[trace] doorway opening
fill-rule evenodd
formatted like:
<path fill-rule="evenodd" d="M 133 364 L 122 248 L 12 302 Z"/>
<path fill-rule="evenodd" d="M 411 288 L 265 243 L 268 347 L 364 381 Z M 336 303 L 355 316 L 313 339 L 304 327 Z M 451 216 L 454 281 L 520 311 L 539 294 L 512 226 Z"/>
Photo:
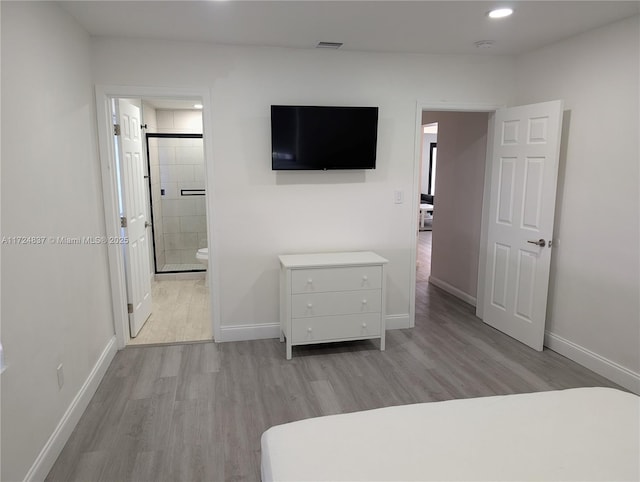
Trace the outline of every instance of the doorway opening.
<path fill-rule="evenodd" d="M 101 145 L 103 151 L 106 143 L 111 160 L 106 167 L 114 172 L 113 183 L 105 186 L 105 211 L 108 217 L 117 212 L 120 238 L 131 241 L 109 251 L 115 307 L 121 299 L 126 300 L 126 311 L 119 321 L 115 315 L 116 333 L 119 346 L 213 341 L 214 324 L 209 302 L 212 290 L 207 278 L 210 265 L 208 254 L 202 259 L 198 251 L 208 247 L 207 179 L 206 174 L 202 98 L 174 99 L 160 97 L 105 95 L 108 118 L 114 122 Z"/>
<path fill-rule="evenodd" d="M 489 113 L 473 111 L 439 111 L 423 110 L 421 118 L 422 148 L 417 259 L 417 283 L 432 284 L 475 306 L 476 302 L 485 170 L 489 121 Z"/>
<path fill-rule="evenodd" d="M 435 188 L 436 182 L 437 148 L 438 122 L 422 125 L 422 145 L 420 171 L 420 193 L 417 260 L 417 283 L 423 283 L 428 282 L 431 270 L 431 260 L 433 225 L 435 206 Z"/>
<path fill-rule="evenodd" d="M 431 111 L 428 106 L 418 105 L 418 125 L 438 122 L 436 188 L 438 192 L 437 215 L 432 241 L 431 270 L 428 282 L 471 304 L 482 321 L 537 350 L 543 350 L 552 243 L 547 241 L 553 234 L 556 188 L 562 126 L 563 101 L 557 100 L 534 104 L 510 107 L 481 107 L 449 106 Z M 415 290 L 414 286 L 412 313 L 415 319 Z M 416 174 L 415 187 L 419 186 L 420 177 Z M 416 155 L 416 173 L 419 167 L 419 159 Z"/>

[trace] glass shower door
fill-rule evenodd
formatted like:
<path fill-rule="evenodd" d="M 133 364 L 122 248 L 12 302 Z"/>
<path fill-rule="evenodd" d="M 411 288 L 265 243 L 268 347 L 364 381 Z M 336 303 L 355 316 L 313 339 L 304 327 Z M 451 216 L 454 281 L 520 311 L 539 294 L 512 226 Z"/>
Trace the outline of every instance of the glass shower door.
<path fill-rule="evenodd" d="M 197 261 L 196 254 L 199 248 L 207 247 L 207 234 L 203 143 L 201 134 L 147 134 L 148 143 L 154 239 L 156 273 L 168 273 L 198 271 L 204 271 L 206 267 Z"/>

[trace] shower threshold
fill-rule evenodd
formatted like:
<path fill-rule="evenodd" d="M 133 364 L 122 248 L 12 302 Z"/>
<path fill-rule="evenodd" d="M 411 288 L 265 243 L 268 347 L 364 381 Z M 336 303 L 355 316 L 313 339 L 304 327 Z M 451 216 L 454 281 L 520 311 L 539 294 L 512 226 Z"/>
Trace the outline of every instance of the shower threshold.
<path fill-rule="evenodd" d="M 176 272 L 203 272 L 207 270 L 202 264 L 198 263 L 189 264 L 187 263 L 181 264 L 175 263 L 177 264 L 165 264 L 159 271 L 159 273 Z"/>

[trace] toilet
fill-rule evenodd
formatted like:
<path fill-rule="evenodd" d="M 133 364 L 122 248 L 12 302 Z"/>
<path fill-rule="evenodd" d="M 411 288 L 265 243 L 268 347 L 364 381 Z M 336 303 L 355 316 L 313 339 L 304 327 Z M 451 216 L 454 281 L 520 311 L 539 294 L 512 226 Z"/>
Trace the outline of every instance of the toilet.
<path fill-rule="evenodd" d="M 197 250 L 196 259 L 207 268 L 208 268 L 208 248 L 202 248 Z M 208 286 L 208 269 L 205 275 L 205 286 Z"/>

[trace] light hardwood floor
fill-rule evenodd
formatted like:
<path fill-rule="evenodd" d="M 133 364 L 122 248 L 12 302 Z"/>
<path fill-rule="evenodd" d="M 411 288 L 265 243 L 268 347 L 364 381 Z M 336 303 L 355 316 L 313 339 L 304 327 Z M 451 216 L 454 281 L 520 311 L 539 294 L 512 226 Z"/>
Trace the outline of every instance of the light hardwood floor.
<path fill-rule="evenodd" d="M 536 352 L 479 321 L 474 315 L 473 308 L 424 281 L 418 281 L 415 329 L 388 331 L 386 352 L 380 352 L 374 340 L 294 348 L 294 359 L 285 361 L 285 346 L 276 339 L 218 344 L 206 343 L 148 347 L 128 347 L 117 354 L 97 392 L 50 473 L 46 481 L 258 481 L 260 477 L 260 435 L 270 426 L 310 417 L 410 403 L 589 386 L 612 386 L 616 385 L 552 351 Z"/>
<path fill-rule="evenodd" d="M 152 294 L 153 300 L 152 313 L 137 336 L 130 341 L 130 345 L 141 345 L 212 340 L 213 336 L 208 297 L 208 290 L 205 286 L 204 279 L 168 279 L 152 281 Z"/>
<path fill-rule="evenodd" d="M 417 275 L 416 279 L 418 287 L 422 283 L 427 282 L 431 272 L 432 233 L 433 231 L 422 231 L 418 233 L 417 256 Z"/>

